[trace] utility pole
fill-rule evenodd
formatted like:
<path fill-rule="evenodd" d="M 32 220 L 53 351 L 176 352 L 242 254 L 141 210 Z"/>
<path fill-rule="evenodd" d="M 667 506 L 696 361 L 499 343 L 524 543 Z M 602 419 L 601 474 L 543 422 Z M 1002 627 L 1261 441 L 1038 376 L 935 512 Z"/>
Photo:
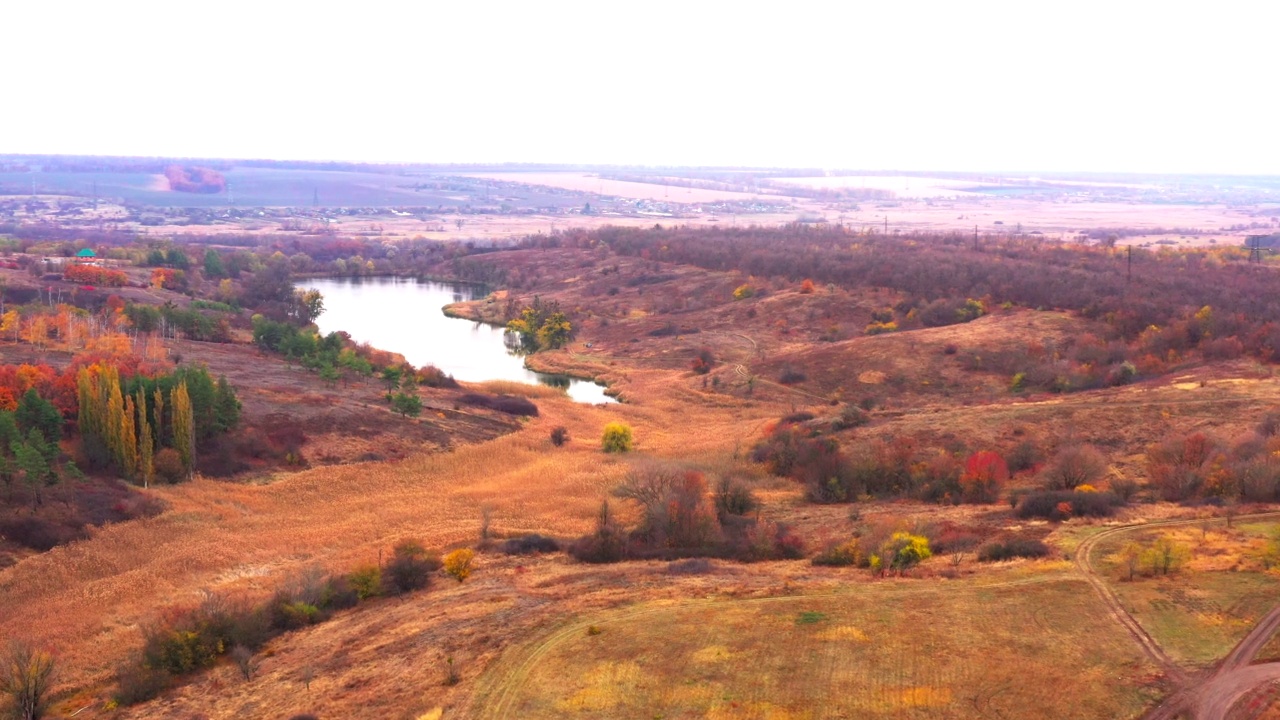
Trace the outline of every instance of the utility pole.
<path fill-rule="evenodd" d="M 1132 245 L 1126 245 L 1127 255 L 1127 276 L 1126 283 L 1131 282 L 1132 274 Z"/>
<path fill-rule="evenodd" d="M 974 234 L 973 238 L 974 244 L 974 252 L 978 251 L 979 247 L 978 227 L 975 223 L 974 230 Z"/>

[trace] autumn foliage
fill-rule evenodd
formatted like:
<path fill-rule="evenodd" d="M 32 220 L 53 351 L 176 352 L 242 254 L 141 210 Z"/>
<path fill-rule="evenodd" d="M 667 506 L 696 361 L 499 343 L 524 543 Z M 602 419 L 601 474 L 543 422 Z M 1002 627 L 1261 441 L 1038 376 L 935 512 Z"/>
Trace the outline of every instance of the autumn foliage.
<path fill-rule="evenodd" d="M 128 278 L 124 272 L 85 264 L 74 264 L 64 269 L 63 276 L 65 280 L 86 285 L 109 287 L 122 287 L 128 284 Z"/>
<path fill-rule="evenodd" d="M 983 503 L 995 502 L 1009 477 L 1008 467 L 1003 457 L 994 451 L 982 451 L 972 454 L 966 461 L 964 471 L 960 478 L 963 498 L 966 502 Z"/>

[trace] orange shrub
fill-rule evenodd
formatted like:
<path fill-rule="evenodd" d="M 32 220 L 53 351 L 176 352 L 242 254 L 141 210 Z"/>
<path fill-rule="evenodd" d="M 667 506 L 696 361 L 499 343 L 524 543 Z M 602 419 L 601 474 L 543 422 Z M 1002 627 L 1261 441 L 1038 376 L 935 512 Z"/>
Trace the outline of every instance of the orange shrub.
<path fill-rule="evenodd" d="M 65 280 L 82 284 L 109 287 L 121 287 L 127 285 L 128 277 L 121 271 L 108 269 L 90 265 L 76 264 L 65 269 L 63 275 Z"/>

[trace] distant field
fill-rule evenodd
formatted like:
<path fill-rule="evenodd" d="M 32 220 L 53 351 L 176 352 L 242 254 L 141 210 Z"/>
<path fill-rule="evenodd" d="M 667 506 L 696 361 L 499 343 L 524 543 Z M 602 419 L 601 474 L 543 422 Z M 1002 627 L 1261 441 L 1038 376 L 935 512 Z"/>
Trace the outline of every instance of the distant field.
<path fill-rule="evenodd" d="M 830 177 L 779 178 L 771 182 L 781 185 L 792 185 L 820 189 L 845 189 L 864 188 L 890 191 L 900 198 L 924 198 L 976 196 L 980 194 L 971 189 L 978 187 L 987 187 L 986 183 L 963 180 L 910 176 L 834 176 Z"/>
<path fill-rule="evenodd" d="M 995 584 L 973 581 L 858 584 L 856 590 L 827 596 L 766 598 L 643 605 L 587 618 L 503 659 L 480 684 L 476 716 L 487 718 L 1014 718 L 1121 718 L 1137 716 L 1157 695 L 1143 680 L 1152 671 L 1130 639 L 1107 615 L 1083 581 L 1066 576 L 1058 565 L 1042 564 L 1028 567 L 1021 580 Z"/>
<path fill-rule="evenodd" d="M 771 195 L 765 195 L 728 191 L 699 189 L 666 185 L 603 179 L 593 174 L 578 172 L 486 173 L 470 174 L 466 176 L 560 188 L 579 192 L 633 199 L 680 203 L 710 203 L 727 201 L 748 202 L 759 199 L 774 202 L 785 202 L 787 198 Z"/>
<path fill-rule="evenodd" d="M 165 207 L 217 207 L 232 204 L 251 207 L 309 207 L 316 203 L 322 207 L 425 207 L 499 204 L 506 202 L 523 206 L 546 207 L 577 207 L 581 203 L 575 198 L 549 193 L 504 191 L 500 198 L 482 183 L 447 176 L 370 173 L 366 172 L 261 168 L 235 168 L 224 173 L 229 191 L 213 194 L 169 192 L 163 176 L 143 173 L 91 173 L 67 172 L 0 173 L 0 192 L 22 196 L 30 193 L 33 185 L 38 194 L 92 196 L 95 192 L 102 199 L 119 198 L 126 203 Z M 416 184 L 433 185 L 438 183 L 456 187 L 413 189 Z"/>

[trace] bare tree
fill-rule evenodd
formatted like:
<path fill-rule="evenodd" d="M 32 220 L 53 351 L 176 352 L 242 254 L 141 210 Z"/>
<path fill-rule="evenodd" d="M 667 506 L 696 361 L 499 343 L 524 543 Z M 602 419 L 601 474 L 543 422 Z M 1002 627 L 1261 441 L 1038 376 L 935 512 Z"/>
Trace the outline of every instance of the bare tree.
<path fill-rule="evenodd" d="M 1046 485 L 1051 489 L 1071 490 L 1081 485 L 1094 482 L 1102 478 L 1108 469 L 1108 463 L 1099 451 L 1088 445 L 1077 445 L 1064 448 L 1056 455 L 1045 470 L 1043 475 Z"/>
<path fill-rule="evenodd" d="M 48 695 L 54 672 L 54 661 L 51 655 L 35 649 L 27 643 L 15 641 L 10 644 L 0 669 L 0 691 L 11 698 L 13 715 L 20 720 L 37 720 L 44 716 L 48 703 Z"/>
<path fill-rule="evenodd" d="M 252 681 L 254 675 L 258 667 L 258 660 L 250 649 L 242 645 L 237 645 L 230 650 L 230 655 L 233 661 L 246 681 Z"/>

